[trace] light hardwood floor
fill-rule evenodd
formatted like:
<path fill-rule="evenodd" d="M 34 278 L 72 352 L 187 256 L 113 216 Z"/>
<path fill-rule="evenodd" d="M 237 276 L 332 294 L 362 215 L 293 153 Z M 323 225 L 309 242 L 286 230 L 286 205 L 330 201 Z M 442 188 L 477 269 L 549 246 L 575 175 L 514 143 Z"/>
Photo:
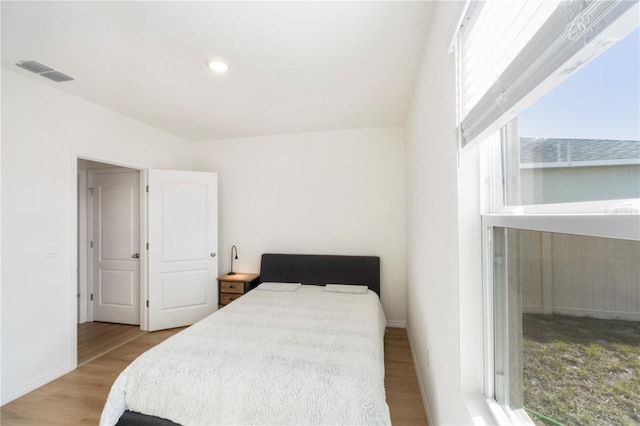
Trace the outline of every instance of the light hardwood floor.
<path fill-rule="evenodd" d="M 406 330 L 401 328 L 387 328 L 384 341 L 385 367 L 385 386 L 387 402 L 390 409 L 392 424 L 396 426 L 411 425 L 427 425 L 427 420 L 411 353 Z"/>
<path fill-rule="evenodd" d="M 111 323 L 95 322 L 86 322 L 78 325 L 77 342 L 77 356 L 78 366 L 81 366 L 109 352 L 118 347 L 131 341 L 145 333 L 138 325 L 115 324 Z"/>
<path fill-rule="evenodd" d="M 35 390 L 26 395 L 3 406 L 0 411 L 0 421 L 3 426 L 18 425 L 31 425 L 36 426 L 51 425 L 56 426 L 97 425 L 104 404 L 111 385 L 119 373 L 140 354 L 181 330 L 174 329 L 143 334 L 131 341 L 86 364 L 54 381 Z M 427 422 L 412 360 L 405 329 L 389 328 L 385 337 L 385 382 L 387 401 L 390 408 L 392 423 L 397 426 L 410 425 L 426 425 Z"/>

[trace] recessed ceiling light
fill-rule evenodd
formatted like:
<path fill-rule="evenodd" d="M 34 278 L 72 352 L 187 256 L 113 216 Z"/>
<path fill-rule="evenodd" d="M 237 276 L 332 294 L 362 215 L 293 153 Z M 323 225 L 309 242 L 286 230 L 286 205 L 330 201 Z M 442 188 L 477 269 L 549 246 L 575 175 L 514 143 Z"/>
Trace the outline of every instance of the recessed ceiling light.
<path fill-rule="evenodd" d="M 226 72 L 229 68 L 228 64 L 219 60 L 207 60 L 206 63 L 209 68 L 213 71 L 218 73 L 222 73 Z"/>

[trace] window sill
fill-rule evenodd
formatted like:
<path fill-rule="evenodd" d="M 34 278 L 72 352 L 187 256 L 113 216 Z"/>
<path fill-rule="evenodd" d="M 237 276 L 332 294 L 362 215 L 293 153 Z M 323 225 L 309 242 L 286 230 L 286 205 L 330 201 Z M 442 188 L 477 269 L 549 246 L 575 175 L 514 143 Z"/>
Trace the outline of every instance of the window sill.
<path fill-rule="evenodd" d="M 502 426 L 520 425 L 533 426 L 535 425 L 524 410 L 507 411 L 494 400 L 485 398 L 482 394 L 476 393 L 466 393 L 462 395 L 463 401 L 472 419 L 475 426 L 495 425 Z"/>
<path fill-rule="evenodd" d="M 481 393 L 464 393 L 462 396 L 463 401 L 473 421 L 473 424 L 477 426 L 494 425 L 505 425 L 510 424 L 506 415 L 499 405 L 494 401 L 486 399 Z"/>

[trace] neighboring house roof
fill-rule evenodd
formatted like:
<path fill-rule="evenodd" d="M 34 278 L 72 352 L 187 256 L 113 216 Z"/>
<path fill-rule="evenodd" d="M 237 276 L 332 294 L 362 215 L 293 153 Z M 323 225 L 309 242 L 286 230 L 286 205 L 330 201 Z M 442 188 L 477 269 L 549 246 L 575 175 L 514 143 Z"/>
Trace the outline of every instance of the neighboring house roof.
<path fill-rule="evenodd" d="M 522 167 L 563 167 L 584 166 L 640 164 L 640 140 L 617 140 L 583 139 L 537 138 L 520 137 L 520 158 Z"/>

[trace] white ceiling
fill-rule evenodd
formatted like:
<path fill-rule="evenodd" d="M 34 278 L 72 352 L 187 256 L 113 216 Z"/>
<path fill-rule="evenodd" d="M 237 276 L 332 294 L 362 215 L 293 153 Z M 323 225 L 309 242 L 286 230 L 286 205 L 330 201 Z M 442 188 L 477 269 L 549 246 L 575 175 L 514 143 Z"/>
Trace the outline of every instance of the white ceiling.
<path fill-rule="evenodd" d="M 403 124 L 422 53 L 433 2 L 255 2 L 149 1 L 133 2 L 1 1 L 3 72 L 16 72 L 113 110 L 188 140 L 206 140 L 261 135 L 399 125 Z M 55 83 L 15 66 L 18 60 L 35 60 L 74 77 L 76 81 Z M 227 74 L 215 75 L 205 65 L 205 61 L 213 57 L 225 59 L 231 68 Z"/>

